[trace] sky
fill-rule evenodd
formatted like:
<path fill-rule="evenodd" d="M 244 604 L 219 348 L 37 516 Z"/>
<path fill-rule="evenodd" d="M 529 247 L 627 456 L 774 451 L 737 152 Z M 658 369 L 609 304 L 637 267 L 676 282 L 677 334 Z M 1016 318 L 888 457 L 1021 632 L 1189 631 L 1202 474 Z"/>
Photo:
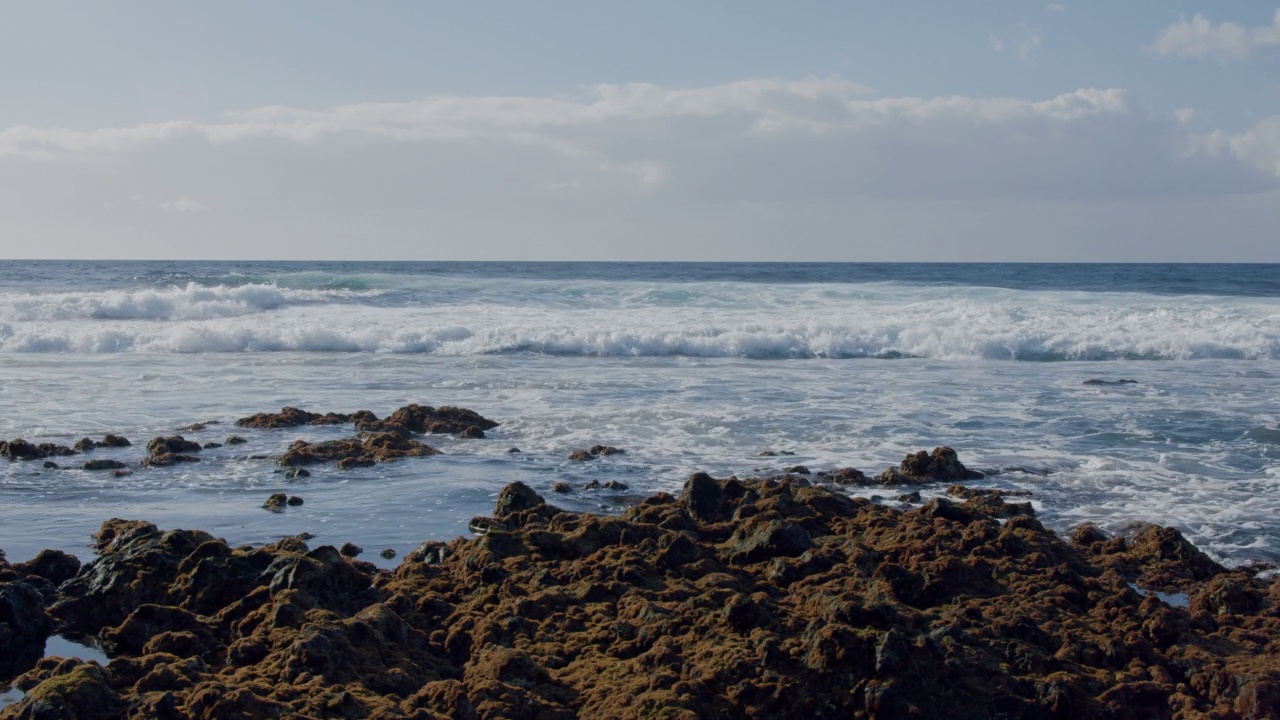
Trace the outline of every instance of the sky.
<path fill-rule="evenodd" d="M 0 258 L 540 260 L 1037 261 L 1280 262 L 1280 1 L 1109 2 L 724 0 L 419 2 L 91 0 L 0 1 Z"/>

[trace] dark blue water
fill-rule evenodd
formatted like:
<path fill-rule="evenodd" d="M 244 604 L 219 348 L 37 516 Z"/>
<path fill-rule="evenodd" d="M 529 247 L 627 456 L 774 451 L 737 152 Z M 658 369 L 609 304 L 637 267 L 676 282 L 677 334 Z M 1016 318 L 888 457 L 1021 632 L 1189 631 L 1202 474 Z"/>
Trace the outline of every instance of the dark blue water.
<path fill-rule="evenodd" d="M 1280 297 L 1280 264 L 1094 264 L 1030 263 L 694 263 L 638 262 L 218 262 L 189 261 L 0 261 L 0 285 L 10 289 L 63 287 L 71 277 L 85 290 L 182 284 L 219 285 L 271 282 L 276 276 L 303 273 L 332 273 L 331 288 L 360 289 L 360 275 L 372 274 L 536 280 L 603 280 L 607 281 L 805 283 L 895 283 L 928 286 L 974 286 L 1029 290 L 1058 290 L 1092 292 L 1135 292 L 1174 295 Z"/>

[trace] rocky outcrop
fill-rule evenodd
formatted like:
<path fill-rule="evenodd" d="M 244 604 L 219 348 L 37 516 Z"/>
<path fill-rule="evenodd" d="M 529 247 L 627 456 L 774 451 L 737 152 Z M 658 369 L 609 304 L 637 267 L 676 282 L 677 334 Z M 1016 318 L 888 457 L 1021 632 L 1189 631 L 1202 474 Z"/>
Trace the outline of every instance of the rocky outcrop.
<path fill-rule="evenodd" d="M 320 414 L 286 406 L 278 413 L 259 413 L 238 419 L 235 424 L 240 427 L 267 429 L 289 428 L 304 425 L 330 425 L 345 424 L 351 422 L 351 415 L 332 413 Z"/>
<path fill-rule="evenodd" d="M 392 432 L 377 432 L 354 438 L 316 443 L 299 440 L 294 442 L 278 460 L 279 464 L 287 466 L 298 466 L 336 462 L 341 469 L 371 466 L 379 462 L 388 462 L 405 457 L 423 457 L 439 454 L 438 450 L 400 434 Z"/>
<path fill-rule="evenodd" d="M 497 422 L 488 419 L 469 409 L 444 406 L 438 408 L 422 405 L 412 404 L 399 408 L 383 421 L 366 409 L 349 415 L 337 413 L 318 414 L 292 407 L 285 407 L 278 413 L 260 413 L 236 420 L 236 426 L 264 429 L 286 428 L 307 425 L 337 425 L 351 423 L 360 431 L 369 433 L 454 434 L 482 439 L 485 431 L 498 426 Z"/>
<path fill-rule="evenodd" d="M 798 477 L 742 481 L 696 473 L 677 497 L 660 492 L 614 518 L 561 511 L 525 484 L 510 484 L 500 494 L 492 516 L 475 520 L 479 538 L 425 543 L 391 572 L 292 537 L 263 548 L 233 548 L 199 531 L 161 531 L 147 523 L 109 520 L 95 538 L 100 554 L 60 588 L 50 611 L 62 629 L 95 635 L 114 656 L 109 666 L 46 659 L 17 682 L 28 694 L 0 718 L 50 716 L 94 708 L 94 717 L 593 718 L 597 717 L 906 718 L 1275 718 L 1280 686 L 1280 583 L 1218 566 L 1169 528 L 1148 527 L 1118 538 L 1085 526 L 1066 543 L 998 491 L 961 487 L 918 508 L 901 510 L 846 496 Z M 1188 606 L 1171 605 L 1145 590 L 1186 593 Z"/>

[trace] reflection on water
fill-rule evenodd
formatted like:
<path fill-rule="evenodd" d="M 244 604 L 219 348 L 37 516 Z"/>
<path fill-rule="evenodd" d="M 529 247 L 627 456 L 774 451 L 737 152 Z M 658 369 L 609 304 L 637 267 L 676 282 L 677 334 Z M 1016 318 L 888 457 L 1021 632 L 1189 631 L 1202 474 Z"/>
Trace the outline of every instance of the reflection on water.
<path fill-rule="evenodd" d="M 48 638 L 45 644 L 44 657 L 74 658 L 86 661 L 94 661 L 105 666 L 109 661 L 107 655 L 101 650 L 85 642 L 70 639 L 55 635 Z M 24 693 L 16 687 L 0 684 L 0 708 L 18 702 L 24 697 Z"/>

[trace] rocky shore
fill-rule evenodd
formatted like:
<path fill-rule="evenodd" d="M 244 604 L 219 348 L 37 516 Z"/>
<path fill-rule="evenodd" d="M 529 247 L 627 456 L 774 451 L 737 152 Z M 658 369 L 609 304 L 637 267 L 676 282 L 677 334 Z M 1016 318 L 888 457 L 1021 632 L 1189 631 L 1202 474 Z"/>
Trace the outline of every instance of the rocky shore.
<path fill-rule="evenodd" d="M 953 485 L 950 495 L 907 510 L 849 498 L 837 483 L 915 484 L 975 479 L 949 450 L 910 455 L 896 471 L 871 480 L 856 471 L 741 480 L 692 475 L 679 497 L 659 492 L 615 517 L 560 511 L 523 483 L 507 485 L 476 537 L 422 545 L 391 572 L 292 536 L 264 547 L 234 547 L 199 530 L 162 530 L 146 522 L 112 519 L 94 536 L 98 557 L 86 564 L 54 550 L 18 564 L 0 562 L 0 676 L 25 692 L 0 718 L 987 718 L 1280 718 L 1280 581 L 1260 579 L 1257 569 L 1224 569 L 1172 530 L 1150 525 L 1124 537 L 1108 537 L 1087 524 L 1062 539 L 1036 521 L 1031 505 L 973 485 Z M 41 655 L 49 634 L 92 639 L 112 658 L 106 666 Z M 366 438 L 397 431 L 359 418 L 370 426 Z"/>

